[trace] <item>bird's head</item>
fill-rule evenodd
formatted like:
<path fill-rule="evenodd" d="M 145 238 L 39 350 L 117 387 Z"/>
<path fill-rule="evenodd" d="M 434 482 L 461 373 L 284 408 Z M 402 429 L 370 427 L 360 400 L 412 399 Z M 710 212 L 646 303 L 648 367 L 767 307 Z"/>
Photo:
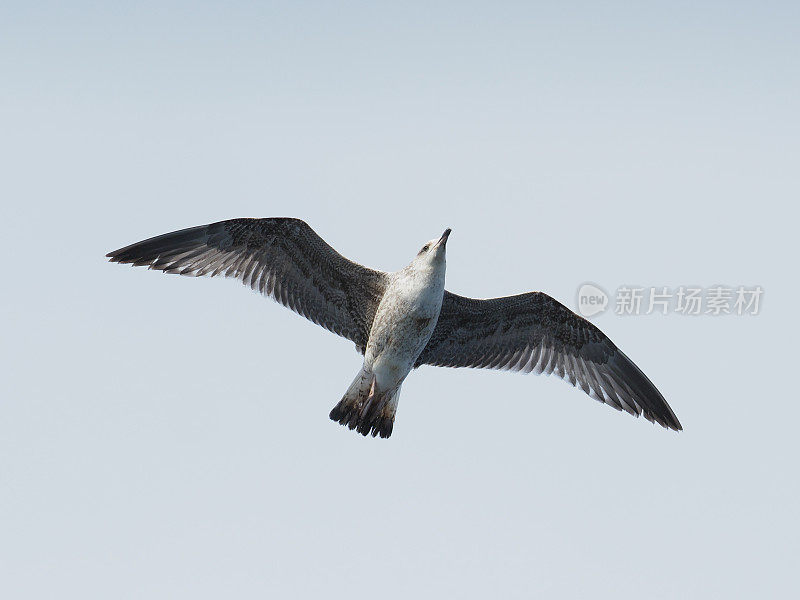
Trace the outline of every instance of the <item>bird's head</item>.
<path fill-rule="evenodd" d="M 448 238 L 451 232 L 451 228 L 447 228 L 441 236 L 425 243 L 419 251 L 413 262 L 418 266 L 428 265 L 432 266 L 445 265 L 446 246 Z"/>

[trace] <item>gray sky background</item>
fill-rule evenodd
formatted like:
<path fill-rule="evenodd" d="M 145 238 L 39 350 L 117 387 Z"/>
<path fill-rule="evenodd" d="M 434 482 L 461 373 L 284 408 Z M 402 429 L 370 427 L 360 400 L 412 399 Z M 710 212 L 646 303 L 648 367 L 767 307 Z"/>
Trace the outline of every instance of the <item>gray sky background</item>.
<path fill-rule="evenodd" d="M 172 3 L 6 2 L 0 9 L 0 189 L 5 267 L 0 354 L 0 594 L 6 598 L 416 597 L 679 598 L 788 597 L 797 593 L 798 536 L 797 343 L 796 206 L 800 155 L 798 5 L 792 2 L 546 3 Z M 230 281 L 181 278 L 105 263 L 104 252 L 156 234 L 234 216 L 303 217 L 342 254 L 371 266 L 394 271 L 410 261 L 420 245 L 449 226 L 448 289 L 481 298 L 542 289 L 573 308 L 578 285 L 762 285 L 766 293 L 759 317 L 601 316 L 594 321 L 657 383 L 686 428 L 680 435 L 616 412 L 556 379 L 495 372 L 422 368 L 405 383 L 391 440 L 362 439 L 327 419 L 361 363 L 352 345 Z"/>

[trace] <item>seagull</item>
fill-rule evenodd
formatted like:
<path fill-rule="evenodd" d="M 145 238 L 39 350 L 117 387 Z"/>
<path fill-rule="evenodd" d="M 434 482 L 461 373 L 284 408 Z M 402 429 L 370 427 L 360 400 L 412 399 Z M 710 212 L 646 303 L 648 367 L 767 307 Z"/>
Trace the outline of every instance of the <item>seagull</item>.
<path fill-rule="evenodd" d="M 557 376 L 584 391 L 587 395 L 616 409 L 678 431 L 683 429 L 668 403 L 642 371 L 595 326 L 543 292 L 530 292 L 501 298 L 473 299 L 445 291 L 446 248 L 451 229 L 424 244 L 407 267 L 393 273 L 374 270 L 346 259 L 325 242 L 306 222 L 295 218 L 240 218 L 189 228 L 147 239 L 106 254 L 111 261 L 187 276 L 221 276 L 234 278 L 330 331 L 352 341 L 363 358 L 363 365 L 340 401 L 329 414 L 331 419 L 365 436 L 388 438 L 392 434 L 401 386 L 411 371 L 423 365 L 500 369 Z"/>

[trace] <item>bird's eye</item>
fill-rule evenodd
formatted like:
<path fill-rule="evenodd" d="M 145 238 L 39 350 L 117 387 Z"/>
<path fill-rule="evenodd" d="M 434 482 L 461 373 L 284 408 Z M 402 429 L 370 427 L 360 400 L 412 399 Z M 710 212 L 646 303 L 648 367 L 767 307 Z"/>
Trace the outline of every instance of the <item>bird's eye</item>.
<path fill-rule="evenodd" d="M 425 252 L 429 250 L 430 246 L 430 244 L 427 244 L 422 247 L 421 252 Z"/>

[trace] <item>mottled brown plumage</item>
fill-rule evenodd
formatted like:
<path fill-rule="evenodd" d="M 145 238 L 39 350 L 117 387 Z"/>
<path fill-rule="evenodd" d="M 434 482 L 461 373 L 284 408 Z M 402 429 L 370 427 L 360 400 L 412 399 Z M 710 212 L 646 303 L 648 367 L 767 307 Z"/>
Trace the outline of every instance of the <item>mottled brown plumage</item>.
<path fill-rule="evenodd" d="M 649 420 L 675 430 L 683 429 L 661 394 L 635 364 L 623 353 L 594 325 L 571 311 L 551 297 L 538 291 L 507 297 L 483 300 L 468 298 L 445 292 L 439 320 L 431 338 L 417 361 L 416 366 L 427 364 L 436 366 L 504 369 L 548 374 L 555 373 L 592 397 L 636 416 L 642 414 Z"/>
<path fill-rule="evenodd" d="M 112 262 L 127 263 L 180 275 L 233 277 L 323 327 L 354 342 L 363 355 L 367 349 L 364 367 L 329 417 L 365 435 L 391 436 L 400 387 L 409 370 L 424 365 L 505 369 L 558 375 L 594 398 L 616 408 L 676 430 L 683 429 L 670 407 L 649 379 L 599 329 L 544 293 L 536 292 L 484 300 L 468 298 L 443 291 L 444 249 L 449 232 L 425 245 L 410 266 L 396 273 L 378 272 L 345 259 L 319 237 L 304 221 L 291 218 L 235 219 L 177 231 L 151 238 L 109 253 Z M 433 265 L 438 265 L 436 277 L 427 278 Z"/>
<path fill-rule="evenodd" d="M 321 238 L 302 220 L 291 218 L 268 218 L 260 219 L 240 218 L 186 229 L 154 237 L 111 252 L 107 256 L 114 262 L 145 266 L 168 273 L 193 276 L 221 276 L 240 279 L 244 284 L 274 299 L 301 315 L 331 331 L 354 342 L 363 354 L 376 309 L 384 291 L 386 274 L 364 267 L 341 256 Z"/>

